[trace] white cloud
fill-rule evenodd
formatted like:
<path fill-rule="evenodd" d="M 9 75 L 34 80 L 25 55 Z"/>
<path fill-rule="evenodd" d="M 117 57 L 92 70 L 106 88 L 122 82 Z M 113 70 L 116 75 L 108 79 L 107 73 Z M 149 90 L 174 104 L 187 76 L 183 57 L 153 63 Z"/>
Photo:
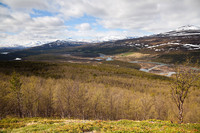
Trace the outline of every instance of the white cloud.
<path fill-rule="evenodd" d="M 135 0 L 0 0 L 1 3 L 8 5 L 8 9 L 7 7 L 0 6 L 0 38 L 1 40 L 0 45 L 15 43 L 25 44 L 30 41 L 44 41 L 69 38 L 67 37 L 100 39 L 111 38 L 120 38 L 128 36 L 138 36 L 143 35 L 147 32 L 157 33 L 175 29 L 178 27 L 189 24 L 200 26 L 200 12 L 199 8 L 200 2 L 199 0 L 142 0 Z M 80 21 L 80 24 L 76 24 L 74 28 L 78 29 L 78 31 L 71 31 L 67 28 L 73 25 L 67 25 L 64 23 L 72 19 L 81 17 L 85 15 L 95 17 L 97 25 L 93 25 L 89 22 Z M 57 15 L 31 18 L 29 13 L 33 13 L 33 9 L 46 11 L 54 13 Z M 96 31 L 99 24 L 108 30 L 106 31 Z M 118 31 L 115 29 L 122 29 L 125 31 Z M 137 32 L 141 30 L 145 32 Z"/>
<path fill-rule="evenodd" d="M 9 12 L 9 11 L 8 9 L 4 8 L 2 9 L 0 6 L 0 10 L 3 11 L 8 12 L 10 13 L 6 15 L 4 14 L 6 13 L 2 12 L 0 14 L 0 21 L 1 19 L 0 28 L 0 37 L 1 43 L 0 41 L 0 46 L 7 46 L 15 44 L 25 45 L 31 42 L 44 41 L 44 42 L 57 40 L 58 38 L 60 39 L 64 39 L 65 37 L 65 33 L 67 30 L 67 26 L 65 25 L 63 20 L 57 17 L 52 16 L 52 17 L 47 16 L 43 17 L 31 18 L 29 14 L 27 13 L 17 11 L 15 12 Z"/>
<path fill-rule="evenodd" d="M 87 31 L 92 29 L 89 23 L 83 23 L 81 24 L 76 26 L 75 28 L 79 30 L 80 31 Z"/>
<path fill-rule="evenodd" d="M 1 20 L 0 26 L 0 30 L 6 32 L 16 32 L 20 31 L 23 27 L 22 26 L 23 23 L 28 21 L 29 19 L 29 15 L 25 13 L 15 12 L 11 12 L 6 8 L 0 7 L 0 12 L 1 10 L 0 17 L 0 22 Z"/>
<path fill-rule="evenodd" d="M 200 2 L 199 0 L 181 0 L 183 1 L 175 0 L 144 0 L 142 1 L 134 0 L 80 0 L 63 0 L 57 4 L 60 4 L 60 12 L 64 18 L 68 19 L 71 17 L 78 17 L 82 16 L 86 14 L 99 18 L 98 23 L 102 25 L 106 28 L 112 29 L 119 28 L 130 30 L 138 29 L 142 29 L 150 31 L 158 32 L 165 31 L 176 28 L 183 25 L 190 24 L 199 25 L 200 19 L 200 12 L 199 8 Z"/>
<path fill-rule="evenodd" d="M 53 0 L 0 0 L 0 2 L 1 2 L 7 5 L 12 9 L 14 10 L 29 11 L 33 9 L 33 8 L 38 9 L 45 10 L 43 9 L 48 10 L 50 10 L 50 8 L 53 9 L 51 8 L 56 9 L 52 7 L 55 7 L 51 4 L 56 4 L 51 1 Z"/>

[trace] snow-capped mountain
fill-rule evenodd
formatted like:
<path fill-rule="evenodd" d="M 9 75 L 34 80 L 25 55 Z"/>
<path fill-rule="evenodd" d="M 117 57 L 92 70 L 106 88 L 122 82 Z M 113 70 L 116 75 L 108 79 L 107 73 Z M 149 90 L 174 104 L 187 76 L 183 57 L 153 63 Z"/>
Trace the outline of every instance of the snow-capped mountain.
<path fill-rule="evenodd" d="M 169 31 L 170 32 L 161 33 L 155 36 L 162 36 L 160 37 L 164 36 L 162 37 L 167 36 L 185 36 L 189 35 L 187 36 L 192 35 L 200 35 L 200 27 L 191 25 L 188 25 L 180 27 L 175 30 Z"/>
<path fill-rule="evenodd" d="M 29 49 L 23 50 L 27 53 L 33 52 L 34 53 L 43 53 L 55 51 L 54 52 L 61 50 L 59 51 L 67 51 L 69 47 L 75 50 L 74 54 L 75 53 L 81 48 L 86 49 L 84 50 L 90 49 L 97 50 L 96 54 L 100 51 L 105 49 L 111 53 L 112 53 L 113 50 L 116 50 L 125 52 L 131 50 L 138 50 L 149 51 L 162 52 L 179 51 L 183 51 L 200 50 L 200 28 L 196 26 L 188 25 L 187 26 L 183 26 L 179 28 L 172 31 L 167 32 L 149 36 L 122 39 L 118 40 L 114 40 L 99 42 L 85 42 L 81 41 L 63 40 L 59 40 L 42 44 L 43 42 L 38 41 L 35 47 L 27 48 Z M 8 52 L 6 51 L 5 50 L 1 52 Z M 30 46 L 34 44 L 29 44 Z"/>
<path fill-rule="evenodd" d="M 27 48 L 32 47 L 38 46 L 51 42 L 49 41 L 33 41 L 25 45 Z"/>
<path fill-rule="evenodd" d="M 184 26 L 183 26 L 175 30 L 167 32 L 149 36 L 146 36 L 138 38 L 129 39 L 118 41 L 117 40 L 115 44 L 110 44 L 114 46 L 128 47 L 131 49 L 145 50 L 150 51 L 162 52 L 179 51 L 183 51 L 200 50 L 200 28 L 196 26 L 188 25 Z"/>
<path fill-rule="evenodd" d="M 180 31 L 193 30 L 200 30 L 200 27 L 192 25 L 186 25 L 181 27 L 180 27 L 176 29 L 176 31 Z"/>
<path fill-rule="evenodd" d="M 56 40 L 58 41 L 51 42 L 41 45 L 34 47 L 30 48 L 33 49 L 51 49 L 64 48 L 68 47 L 81 46 L 79 45 L 89 44 L 86 42 L 82 42 L 70 41 L 60 40 Z"/>

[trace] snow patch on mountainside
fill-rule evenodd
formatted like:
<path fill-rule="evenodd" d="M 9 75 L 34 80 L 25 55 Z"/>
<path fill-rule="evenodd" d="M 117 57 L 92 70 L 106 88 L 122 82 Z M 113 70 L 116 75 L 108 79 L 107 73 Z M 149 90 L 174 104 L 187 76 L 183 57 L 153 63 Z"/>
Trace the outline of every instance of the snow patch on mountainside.
<path fill-rule="evenodd" d="M 200 48 L 200 44 L 185 44 L 177 43 L 167 42 L 169 43 L 159 44 L 156 45 L 145 47 L 149 49 L 153 49 L 153 50 L 158 52 L 159 51 L 169 51 L 174 50 L 172 51 L 177 50 L 178 50 L 182 47 L 188 50 L 199 50 Z M 159 47 L 161 46 L 168 46 L 167 50 L 165 47 Z M 174 46 L 170 48 L 169 46 Z"/>
<path fill-rule="evenodd" d="M 189 50 L 196 50 L 200 49 L 200 45 L 190 44 L 183 44 L 183 46 Z"/>

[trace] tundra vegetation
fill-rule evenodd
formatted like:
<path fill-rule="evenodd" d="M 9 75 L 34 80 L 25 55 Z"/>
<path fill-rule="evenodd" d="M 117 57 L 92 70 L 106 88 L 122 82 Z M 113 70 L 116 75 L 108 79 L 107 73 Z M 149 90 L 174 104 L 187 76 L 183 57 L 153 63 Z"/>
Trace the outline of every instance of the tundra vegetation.
<path fill-rule="evenodd" d="M 100 131 L 110 132 L 125 131 L 129 132 L 134 131 L 142 132 L 155 131 L 175 131 L 179 132 L 186 131 L 196 132 L 200 131 L 200 124 L 186 124 L 178 125 L 177 122 L 180 121 L 186 123 L 200 123 L 200 102 L 199 79 L 195 80 L 194 84 L 188 90 L 186 96 L 184 91 L 184 105 L 182 101 L 181 105 L 184 110 L 182 114 L 183 119 L 177 118 L 181 110 L 177 108 L 177 104 L 172 97 L 178 95 L 180 92 L 174 94 L 173 89 L 177 84 L 179 80 L 175 77 L 171 78 L 138 71 L 138 64 L 127 64 L 123 62 L 107 62 L 100 64 L 93 63 L 89 64 L 79 63 L 53 63 L 41 62 L 19 61 L 14 61 L 10 62 L 0 62 L 0 131 L 28 131 L 63 132 L 67 131 L 69 132 Z M 68 122 L 69 119 L 82 119 L 77 122 Z M 92 120 L 85 123 L 81 120 Z M 14 117 L 22 117 L 20 118 L 12 118 Z M 128 120 L 120 120 L 122 119 L 130 119 Z"/>

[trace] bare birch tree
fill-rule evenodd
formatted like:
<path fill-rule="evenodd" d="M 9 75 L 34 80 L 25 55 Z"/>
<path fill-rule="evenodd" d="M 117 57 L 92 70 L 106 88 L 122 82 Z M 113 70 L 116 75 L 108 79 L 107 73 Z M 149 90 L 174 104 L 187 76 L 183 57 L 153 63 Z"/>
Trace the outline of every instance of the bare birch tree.
<path fill-rule="evenodd" d="M 186 98 L 187 98 L 189 93 L 195 85 L 195 82 L 198 80 L 199 76 L 199 71 L 193 69 L 185 66 L 181 66 L 176 68 L 176 73 L 175 77 L 171 86 L 171 91 L 172 99 L 176 105 L 178 109 L 178 115 L 179 123 L 183 123 L 184 111 L 184 105 L 183 107 Z"/>

